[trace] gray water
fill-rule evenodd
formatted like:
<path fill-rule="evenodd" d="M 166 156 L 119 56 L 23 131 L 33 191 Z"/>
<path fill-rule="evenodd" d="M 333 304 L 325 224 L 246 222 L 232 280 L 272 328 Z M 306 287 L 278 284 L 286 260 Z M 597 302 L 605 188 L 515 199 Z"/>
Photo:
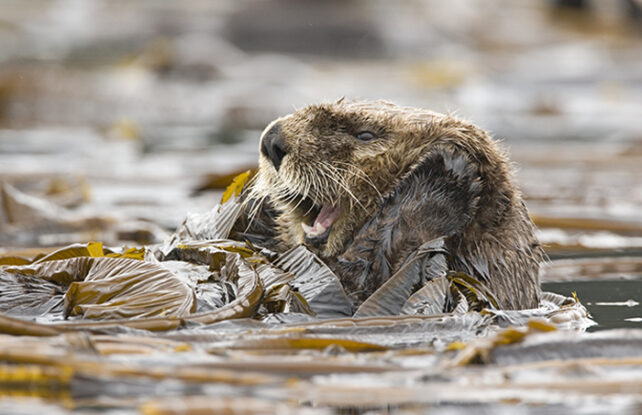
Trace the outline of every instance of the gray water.
<path fill-rule="evenodd" d="M 588 329 L 590 331 L 596 331 L 617 328 L 642 328 L 642 283 L 642 279 L 623 280 L 585 281 L 561 282 L 542 283 L 542 289 L 569 296 L 571 292 L 575 292 L 582 303 L 586 306 L 592 317 L 598 324 Z"/>

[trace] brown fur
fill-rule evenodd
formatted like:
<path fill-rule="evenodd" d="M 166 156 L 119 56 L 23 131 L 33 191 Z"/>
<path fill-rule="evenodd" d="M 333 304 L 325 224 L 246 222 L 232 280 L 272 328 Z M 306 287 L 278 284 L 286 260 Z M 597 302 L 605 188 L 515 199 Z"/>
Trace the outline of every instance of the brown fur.
<path fill-rule="evenodd" d="M 305 242 L 301 222 L 311 222 L 310 213 L 300 201 L 306 196 L 318 207 L 329 204 L 341 206 L 341 214 L 332 227 L 326 243 L 320 246 L 309 246 L 337 272 L 357 304 L 361 302 L 396 271 L 414 249 L 431 238 L 446 237 L 451 269 L 478 276 L 487 281 L 504 308 L 524 308 L 537 306 L 539 299 L 538 268 L 543 255 L 519 192 L 513 184 L 506 156 L 485 132 L 472 124 L 453 117 L 415 108 L 400 107 L 386 102 L 339 102 L 308 106 L 273 122 L 266 130 L 278 122 L 287 153 L 278 171 L 266 156 L 261 155 L 259 172 L 248 199 L 263 201 L 274 214 L 279 249 L 286 249 Z M 364 142 L 354 137 L 361 131 L 371 131 L 377 138 Z"/>

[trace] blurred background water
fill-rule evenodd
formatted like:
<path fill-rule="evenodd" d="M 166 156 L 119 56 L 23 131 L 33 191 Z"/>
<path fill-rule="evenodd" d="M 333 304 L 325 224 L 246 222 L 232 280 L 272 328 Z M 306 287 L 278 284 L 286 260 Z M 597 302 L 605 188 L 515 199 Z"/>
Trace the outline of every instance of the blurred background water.
<path fill-rule="evenodd" d="M 566 295 L 573 289 L 596 301 L 627 302 L 627 315 L 612 317 L 621 324 L 639 326 L 642 264 L 642 7 L 638 0 L 568 1 L 458 0 L 436 1 L 190 0 L 175 2 L 151 0 L 0 0 L 0 174 L 3 186 L 0 220 L 0 252 L 94 240 L 127 245 L 158 242 L 180 223 L 188 211 L 206 211 L 219 201 L 221 178 L 257 165 L 259 132 L 271 120 L 307 104 L 340 98 L 379 99 L 451 113 L 476 122 L 504 143 L 516 165 L 516 176 L 551 258 L 598 257 L 594 262 L 568 267 L 543 278 Z M 605 280 L 606 286 L 575 285 L 560 280 Z M 610 280 L 629 286 L 608 292 Z"/>

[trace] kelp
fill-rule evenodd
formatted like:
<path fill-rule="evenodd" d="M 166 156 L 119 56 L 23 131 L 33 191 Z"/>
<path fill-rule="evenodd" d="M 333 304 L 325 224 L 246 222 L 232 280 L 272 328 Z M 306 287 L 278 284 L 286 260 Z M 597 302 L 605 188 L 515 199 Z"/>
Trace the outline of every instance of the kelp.
<path fill-rule="evenodd" d="M 64 303 L 64 317 L 79 315 L 94 319 L 139 318 L 155 316 L 181 317 L 194 308 L 194 297 L 192 291 L 165 269 L 155 264 L 127 258 L 101 258 L 81 256 L 62 260 L 48 260 L 24 266 L 3 267 L 2 272 L 41 278 L 65 288 Z"/>
<path fill-rule="evenodd" d="M 45 367 L 37 365 L 0 365 L 0 385 L 29 385 L 30 388 L 45 388 L 50 389 L 55 388 L 57 389 L 68 388 L 73 375 L 73 370 L 68 367 Z"/>
<path fill-rule="evenodd" d="M 188 241 L 221 240 L 228 238 L 231 230 L 239 216 L 243 207 L 239 197 L 243 188 L 251 177 L 251 172 L 249 170 L 237 176 L 227 188 L 224 193 L 220 204 L 204 214 L 189 214 L 183 222 L 178 228 L 170 241 L 160 248 L 160 254 L 166 257 L 169 256 L 171 251 L 181 242 Z"/>
<path fill-rule="evenodd" d="M 198 278 L 191 280 L 172 267 L 156 261 L 144 261 L 144 250 L 132 248 L 116 252 L 112 250 L 103 250 L 102 244 L 75 245 L 61 249 L 22 266 L 2 267 L 0 275 L 14 277 L 11 281 L 14 285 L 23 287 L 27 277 L 31 278 L 31 285 L 47 293 L 54 290 L 64 302 L 60 315 L 47 317 L 54 320 L 72 316 L 81 316 L 85 318 L 107 320 L 102 323 L 91 323 L 80 321 L 60 322 L 56 324 L 72 328 L 99 328 L 109 324 L 151 329 L 168 329 L 177 327 L 186 322 L 196 322 L 207 324 L 226 319 L 251 316 L 258 306 L 263 294 L 262 286 L 256 272 L 242 257 L 253 253 L 232 242 L 222 246 L 230 249 L 213 248 L 215 252 L 209 251 L 208 262 L 212 272 L 199 283 Z M 218 302 L 211 302 L 214 283 L 231 287 L 234 293 Z M 209 306 L 197 308 L 198 294 L 204 299 L 201 303 L 210 301 Z M 24 302 L 26 298 L 23 290 L 13 295 Z M 218 278 L 209 284 L 209 289 L 205 288 L 212 274 Z M 2 292 L 5 298 L 14 292 L 5 288 Z M 15 302 L 5 301 L 5 306 L 15 306 Z"/>
<path fill-rule="evenodd" d="M 234 341 L 222 341 L 209 346 L 210 350 L 253 350 L 259 353 L 270 353 L 278 350 L 287 351 L 293 351 L 305 349 L 310 350 L 325 350 L 330 347 L 339 348 L 351 352 L 361 352 L 384 351 L 389 348 L 375 343 L 350 339 L 351 338 L 310 336 L 301 335 L 295 332 L 293 336 L 283 333 L 276 337 L 262 336 L 257 337 L 241 338 Z"/>
<path fill-rule="evenodd" d="M 465 339 L 497 326 L 515 323 L 525 324 L 531 317 L 546 317 L 564 324 L 588 320 L 579 303 L 551 302 L 544 312 L 504 313 L 500 311 L 492 294 L 480 280 L 466 274 L 448 272 L 443 238 L 429 241 L 411 255 L 401 269 L 360 306 L 356 313 L 338 278 L 324 262 L 302 245 L 280 255 L 250 243 L 226 239 L 239 215 L 242 189 L 251 176 L 248 171 L 235 180 L 224 193 L 222 204 L 205 214 L 189 216 L 169 242 L 161 246 L 142 248 L 107 248 L 100 243 L 74 244 L 30 259 L 18 260 L 11 256 L 0 269 L 0 283 L 3 287 L 5 312 L 15 315 L 36 317 L 43 325 L 22 326 L 15 320 L 4 320 L 4 329 L 14 332 L 35 333 L 49 324 L 57 331 L 80 330 L 109 330 L 121 326 L 158 331 L 185 327 L 210 325 L 231 319 L 248 318 L 266 319 L 269 328 L 274 324 L 316 332 L 313 338 L 303 334 L 278 344 L 290 346 L 324 344 L 320 338 L 327 335 L 341 343 L 333 334 L 342 318 L 350 317 L 348 327 L 340 329 L 346 340 L 359 342 L 361 334 L 379 332 L 373 345 L 428 345 L 433 343 L 420 336 L 399 336 L 400 331 L 415 330 L 443 335 L 442 339 Z M 419 317 L 409 321 L 397 316 L 387 320 L 377 316 L 395 316 L 404 314 Z M 305 323 L 330 319 L 323 329 Z M 377 328 L 381 324 L 396 328 L 391 332 Z M 471 310 L 484 310 L 482 314 L 470 314 Z M 448 326 L 456 329 L 450 336 Z M 455 331 L 465 334 L 457 338 Z M 318 331 L 329 330 L 325 335 Z"/>
<path fill-rule="evenodd" d="M 0 312 L 10 315 L 32 318 L 48 314 L 62 311 L 62 304 L 66 289 L 65 285 L 43 279 L 36 275 L 32 275 L 25 273 L 0 271 Z"/>
<path fill-rule="evenodd" d="M 395 274 L 362 303 L 355 313 L 355 317 L 363 317 L 381 315 L 393 315 L 401 313 L 409 297 L 426 283 L 433 279 L 445 275 L 447 268 L 445 253 L 444 240 L 440 238 L 425 243 L 418 248 Z"/>
<path fill-rule="evenodd" d="M 447 362 L 447 366 L 455 366 L 471 364 L 487 364 L 490 360 L 490 354 L 492 350 L 500 346 L 506 346 L 521 342 L 521 341 L 532 333 L 556 331 L 554 326 L 540 322 L 531 322 L 525 326 L 515 327 L 509 327 L 486 337 L 474 339 L 467 344 L 459 342 L 454 342 L 449 345 L 447 349 L 451 351 L 458 350 L 457 355 Z"/>
<path fill-rule="evenodd" d="M 274 286 L 267 292 L 263 299 L 262 304 L 265 308 L 264 315 L 280 313 L 295 313 L 311 315 L 316 315 L 301 293 L 292 288 L 289 284 L 280 284 Z"/>
<path fill-rule="evenodd" d="M 282 413 L 294 413 L 295 408 L 292 404 L 278 403 L 268 399 L 232 397 L 218 397 L 215 399 L 204 396 L 182 399 L 179 403 L 172 399 L 164 399 L 162 398 L 144 403 L 140 408 L 141 415 L 190 415 L 213 414 L 240 415 L 254 415 Z"/>
<path fill-rule="evenodd" d="M 59 249 L 49 254 L 40 257 L 38 256 L 30 263 L 40 263 L 50 261 L 68 259 L 78 257 L 100 257 L 105 256 L 102 243 L 96 242 L 91 242 L 86 244 L 73 244 Z"/>
<path fill-rule="evenodd" d="M 279 348 L 295 350 L 306 345 L 315 346 L 311 339 L 323 339 L 348 340 L 373 345 L 379 348 L 399 350 L 410 348 L 420 348 L 424 350 L 443 350 L 451 341 L 463 341 L 496 331 L 500 328 L 494 324 L 491 316 L 475 312 L 456 315 L 452 314 L 444 314 L 432 316 L 389 316 L 358 318 L 349 317 L 332 319 L 321 319 L 299 314 L 291 313 L 283 316 L 302 316 L 307 318 L 279 320 L 280 314 L 274 314 L 260 321 L 249 319 L 227 320 L 208 326 L 185 327 L 180 330 L 166 333 L 161 336 L 173 340 L 205 345 L 209 348 L 221 351 L 239 349 L 254 350 L 257 354 L 270 345 L 271 339 L 287 338 L 289 342 L 282 342 Z M 326 344 L 330 347 L 331 341 Z"/>
<path fill-rule="evenodd" d="M 63 331 L 54 326 L 36 323 L 34 322 L 26 321 L 22 318 L 10 317 L 9 316 L 0 314 L 0 333 L 18 336 L 55 336 Z"/>
<path fill-rule="evenodd" d="M 487 308 L 498 309 L 498 304 L 492 292 L 479 279 L 461 272 L 448 271 L 444 240 L 440 238 L 426 243 L 413 253 L 397 272 L 368 298 L 361 305 L 355 313 L 355 317 L 406 314 L 436 315 L 451 312 L 462 313 L 472 310 L 480 311 Z"/>
<path fill-rule="evenodd" d="M 142 261 L 129 258 L 108 258 L 79 257 L 63 260 L 56 260 L 25 266 L 1 268 L 2 273 L 40 278 L 58 287 L 67 287 L 60 315 L 47 317 L 58 327 L 69 329 L 98 329 L 117 325 L 154 330 L 172 329 L 189 322 L 208 324 L 227 319 L 252 316 L 263 296 L 263 289 L 257 273 L 237 254 L 230 254 L 219 271 L 235 288 L 235 294 L 224 304 L 197 312 L 197 299 L 193 287 L 160 263 Z M 96 323 L 79 320 L 54 322 L 68 316 L 81 316 L 85 318 L 104 320 Z M 15 323 L 0 327 L 1 331 L 29 331 L 28 328 L 16 328 Z"/>
<path fill-rule="evenodd" d="M 331 408 L 353 406 L 385 409 L 390 405 L 408 405 L 416 409 L 443 405 L 507 403 L 506 399 L 538 406 L 564 402 L 560 394 L 575 394 L 583 399 L 598 397 L 601 402 L 614 398 L 634 399 L 639 394 L 640 334 L 633 330 L 585 334 L 556 330 L 551 325 L 530 323 L 528 328 L 511 328 L 484 333 L 485 337 L 474 336 L 461 340 L 446 349 L 426 347 L 429 338 L 440 335 L 439 327 L 424 331 L 418 322 L 443 321 L 444 332 L 462 330 L 455 320 L 482 315 L 472 312 L 457 316 L 400 316 L 329 320 L 304 325 L 256 329 L 232 335 L 223 331 L 188 328 L 155 337 L 136 332 L 125 335 L 103 335 L 76 333 L 48 338 L 0 336 L 0 360 L 33 368 L 21 387 L 34 389 L 38 384 L 68 390 L 70 398 L 77 402 L 99 391 L 103 399 L 129 407 L 132 394 L 159 405 L 171 394 L 171 402 L 184 402 L 185 396 L 200 397 L 199 409 L 227 397 L 267 396 L 274 403 L 297 403 Z M 372 341 L 387 328 L 390 339 L 412 335 L 423 337 L 424 347 L 408 345 L 392 349 Z M 462 382 L 470 386 L 470 392 L 461 394 Z M 63 372 L 69 376 L 57 382 Z M 531 395 L 533 387 L 540 392 Z M 210 334 L 211 338 L 198 338 Z"/>
<path fill-rule="evenodd" d="M 639 222 L 631 221 L 616 220 L 607 218 L 593 218 L 559 217 L 535 215 L 531 215 L 532 219 L 538 227 L 547 228 L 575 229 L 586 230 L 610 231 L 615 233 L 630 234 L 637 234 L 642 233 L 642 226 Z"/>
<path fill-rule="evenodd" d="M 449 350 L 459 350 L 456 355 L 448 361 L 448 365 L 489 364 L 506 366 L 511 365 L 523 365 L 532 362 L 550 362 L 547 364 L 575 359 L 579 361 L 595 361 L 604 363 L 613 365 L 626 364 L 642 364 L 641 356 L 642 346 L 642 331 L 638 330 L 617 329 L 590 334 L 558 330 L 557 326 L 544 321 L 535 319 L 521 326 L 508 327 L 487 337 L 474 339 L 466 344 L 458 342 L 450 345 Z"/>
<path fill-rule="evenodd" d="M 322 262 L 319 258 L 302 245 L 284 253 L 274 261 L 274 265 L 285 271 L 292 273 L 295 277 L 290 283 L 293 289 L 298 291 L 318 317 L 326 318 L 352 315 L 352 306 L 338 278 L 327 265 Z"/>
<path fill-rule="evenodd" d="M 447 278 L 443 276 L 439 276 L 426 282 L 423 287 L 418 290 L 408 297 L 400 310 L 400 314 L 413 315 L 413 314 L 426 315 L 435 315 L 444 314 L 449 292 L 449 282 Z M 466 302 L 466 311 L 468 311 Z"/>
<path fill-rule="evenodd" d="M 48 221 L 53 222 L 66 221 L 71 220 L 67 210 L 43 199 L 28 195 L 18 190 L 7 182 L 2 181 L 0 184 L 0 206 L 2 214 L 0 217 L 1 223 L 4 222 L 3 227 L 9 224 L 15 225 L 20 224 L 32 224 L 35 222 L 44 222 Z"/>
<path fill-rule="evenodd" d="M 235 176 L 230 184 L 226 188 L 224 192 L 221 200 L 221 204 L 224 204 L 233 197 L 238 198 L 246 184 L 251 178 L 253 174 L 251 170 L 248 170 Z"/>
<path fill-rule="evenodd" d="M 626 256 L 602 256 L 586 258 L 564 259 L 559 259 L 543 265 L 540 279 L 544 282 L 553 282 L 587 280 L 603 280 L 627 278 L 635 278 L 642 275 L 642 257 Z"/>
<path fill-rule="evenodd" d="M 31 263 L 32 261 L 26 257 L 14 255 L 6 255 L 8 256 L 4 256 L 0 257 L 0 265 L 26 265 Z"/>
<path fill-rule="evenodd" d="M 248 168 L 237 169 L 228 173 L 208 173 L 203 175 L 200 181 L 193 190 L 191 194 L 195 195 L 210 190 L 227 189 L 232 182 L 240 175 L 256 170 L 256 166 L 248 166 Z"/>
<path fill-rule="evenodd" d="M 266 263 L 267 259 L 262 254 L 246 243 L 223 239 L 219 240 L 197 241 L 183 241 L 177 244 L 176 247 L 165 255 L 160 255 L 160 261 L 171 260 L 178 260 L 192 263 L 208 265 L 213 270 L 217 270 L 221 268 L 228 255 L 233 254 L 239 254 L 245 261 L 256 264 Z"/>
<path fill-rule="evenodd" d="M 76 257 L 100 257 L 104 255 L 102 244 L 98 243 L 89 243 L 87 244 L 75 244 L 59 249 L 47 254 L 40 254 L 31 259 L 26 259 L 13 267 L 4 267 L 0 269 L 0 310 L 10 314 L 34 317 L 62 311 L 61 307 L 65 291 L 74 279 L 73 271 L 57 273 L 45 266 L 46 272 L 36 272 L 32 264 L 41 264 L 51 261 L 68 259 Z M 11 263 L 15 261 L 3 261 Z"/>
<path fill-rule="evenodd" d="M 0 227 L 4 230 L 0 234 L 0 244 L 5 245 L 31 246 L 36 245 L 42 246 L 61 245 L 82 239 L 87 240 L 98 237 L 103 240 L 121 241 L 125 240 L 148 244 L 160 242 L 167 236 L 166 232 L 158 226 L 152 223 L 126 219 L 108 215 L 98 215 L 87 213 L 82 213 L 56 204 L 49 200 L 26 194 L 17 189 L 4 181 L 0 181 Z"/>
<path fill-rule="evenodd" d="M 65 317 L 79 315 L 85 318 L 102 319 L 125 318 L 141 318 L 157 316 L 182 317 L 195 310 L 195 300 L 193 292 L 170 272 L 158 265 L 125 258 L 105 258 L 93 260 L 94 266 L 89 269 L 83 281 L 76 281 L 70 285 L 64 298 Z"/>
<path fill-rule="evenodd" d="M 46 340 L 0 336 L 0 359 L 43 368 L 43 380 L 61 372 L 54 368 L 64 368 L 71 377 L 65 381 L 75 386 L 69 389 L 76 398 L 91 393 L 92 388 L 100 388 L 102 396 L 114 399 L 129 397 L 127 388 L 114 388 L 116 384 L 126 384 L 148 393 L 151 401 L 161 400 L 173 384 L 173 394 L 199 396 L 203 399 L 220 399 L 218 386 L 224 388 L 225 396 L 245 397 L 266 392 L 274 402 L 305 401 L 315 405 L 364 405 L 364 394 L 371 405 L 423 404 L 502 402 L 508 395 L 538 405 L 560 401 L 559 393 L 573 393 L 583 397 L 598 396 L 602 400 L 617 396 L 635 397 L 639 392 L 640 339 L 639 332 L 628 330 L 590 334 L 553 330 L 551 326 L 532 325 L 528 328 L 501 330 L 482 339 L 475 337 L 443 351 L 407 348 L 382 352 L 382 348 L 366 349 L 355 343 L 351 348 L 344 336 L 313 339 L 306 346 L 305 341 L 289 339 L 285 331 L 279 336 L 264 333 L 264 342 L 257 331 L 255 338 L 245 339 L 243 335 L 226 343 L 208 344 L 207 353 L 199 352 L 199 341 L 191 340 L 192 348 L 179 341 L 148 338 L 139 334 L 126 336 L 87 335 L 85 341 L 101 355 L 80 353 L 79 339 L 63 337 Z M 461 394 L 461 382 L 469 383 L 471 393 Z M 171 382 L 155 391 L 152 386 L 163 380 Z M 300 351 L 303 345 L 307 353 L 283 354 L 287 350 Z M 528 395 L 532 387 L 547 393 Z M 182 401 L 182 397 L 174 395 L 173 400 Z M 27 376 L 35 382 L 41 377 Z"/>
<path fill-rule="evenodd" d="M 21 257 L 12 255 L 6 256 L 0 256 L 0 265 L 25 265 L 49 261 L 66 259 L 84 256 L 95 257 L 106 257 L 117 258 L 122 257 L 143 260 L 147 251 L 146 248 L 129 247 L 115 248 L 105 248 L 101 242 L 90 242 L 88 243 L 76 243 L 61 248 L 55 249 L 48 253 L 39 253 L 32 258 Z"/>
<path fill-rule="evenodd" d="M 492 318 L 478 313 L 467 313 L 462 315 L 445 314 L 430 316 L 388 316 L 357 318 L 344 318 L 292 323 L 277 323 L 255 324 L 250 327 L 240 325 L 236 331 L 227 330 L 222 338 L 216 334 L 211 336 L 201 333 L 195 338 L 189 337 L 188 331 L 173 333 L 170 338 L 177 340 L 190 338 L 194 341 L 202 341 L 213 347 L 223 349 L 227 347 L 241 347 L 245 349 L 253 347 L 260 351 L 263 347 L 263 340 L 273 338 L 288 338 L 294 349 L 294 340 L 299 339 L 299 345 L 312 338 L 340 339 L 367 343 L 381 348 L 396 349 L 419 348 L 429 350 L 441 350 L 449 343 L 455 341 L 464 341 L 494 331 L 499 328 L 493 325 Z M 212 330 L 219 329 L 212 326 Z"/>
<path fill-rule="evenodd" d="M 220 268 L 227 271 L 222 272 L 222 277 L 234 282 L 238 289 L 237 294 L 235 299 L 227 304 L 213 311 L 201 313 L 193 314 L 184 319 L 188 322 L 196 322 L 204 324 L 211 324 L 222 320 L 246 317 L 252 316 L 258 307 L 263 296 L 264 290 L 257 272 L 246 262 L 241 258 L 240 254 L 233 254 L 227 257 L 225 268 Z"/>
<path fill-rule="evenodd" d="M 589 318 L 588 312 L 576 296 L 568 297 L 549 292 L 542 292 L 540 307 L 529 310 L 510 310 L 486 309 L 482 312 L 493 316 L 495 323 L 503 327 L 510 326 L 523 326 L 529 324 L 529 322 L 542 320 L 559 328 L 576 329 L 582 330 L 597 324 Z"/>
<path fill-rule="evenodd" d="M 269 385 L 282 381 L 277 377 L 251 371 L 236 373 L 216 367 L 216 360 L 206 353 L 196 352 L 187 344 L 142 336 L 114 336 L 94 335 L 83 333 L 70 333 L 63 336 L 46 339 L 25 336 L 19 337 L 0 335 L 0 361 L 12 363 L 15 369 L 5 371 L 5 384 L 24 382 L 26 386 L 51 380 L 57 381 L 63 386 L 73 388 L 75 393 L 84 393 L 82 382 L 93 383 L 109 383 L 116 379 L 127 382 L 138 381 L 156 382 L 167 379 L 188 383 L 226 384 L 244 387 Z M 150 365 L 147 358 L 155 354 L 166 354 L 168 358 L 163 365 Z M 186 352 L 190 352 L 200 361 L 193 363 L 183 361 Z M 128 362 L 109 359 L 109 356 L 128 355 L 132 357 Z M 35 369 L 23 374 L 18 365 Z M 0 365 L 1 374 L 4 366 Z M 94 382 L 87 382 L 90 378 Z"/>
<path fill-rule="evenodd" d="M 469 308 L 475 310 L 481 310 L 487 308 L 498 309 L 499 305 L 492 292 L 481 280 L 462 272 L 451 272 L 446 276 L 450 282 L 450 288 L 452 295 L 450 298 L 458 298 L 460 292 L 464 296 Z M 454 305 L 447 308 L 453 309 Z"/>

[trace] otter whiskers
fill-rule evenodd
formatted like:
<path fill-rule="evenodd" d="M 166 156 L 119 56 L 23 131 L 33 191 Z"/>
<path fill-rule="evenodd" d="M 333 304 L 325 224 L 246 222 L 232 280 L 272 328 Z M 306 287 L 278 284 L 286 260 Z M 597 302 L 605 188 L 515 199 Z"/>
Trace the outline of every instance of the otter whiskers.
<path fill-rule="evenodd" d="M 335 161 L 335 163 L 342 164 L 348 166 L 349 168 L 334 167 L 339 171 L 343 171 L 357 178 L 361 179 L 373 189 L 377 194 L 379 198 L 383 198 L 383 196 L 372 180 L 370 178 L 363 170 L 354 164 L 339 161 Z"/>
<path fill-rule="evenodd" d="M 320 169 L 319 172 L 326 175 L 326 177 L 335 183 L 345 191 L 355 203 L 365 210 L 367 210 L 361 202 L 354 194 L 350 189 L 344 178 L 338 172 L 337 168 L 325 162 L 319 163 L 323 165 L 333 173 L 328 173 Z"/>

